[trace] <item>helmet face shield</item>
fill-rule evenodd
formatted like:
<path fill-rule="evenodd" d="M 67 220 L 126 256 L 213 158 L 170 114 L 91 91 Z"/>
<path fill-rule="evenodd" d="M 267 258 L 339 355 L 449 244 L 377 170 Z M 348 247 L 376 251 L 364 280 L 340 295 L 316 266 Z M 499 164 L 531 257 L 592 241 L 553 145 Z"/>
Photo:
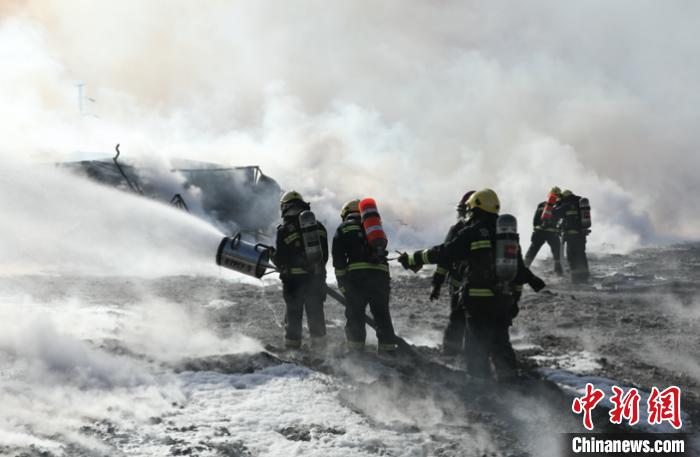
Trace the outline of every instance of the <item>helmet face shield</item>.
<path fill-rule="evenodd" d="M 474 214 L 474 208 L 471 208 L 468 204 L 467 206 L 465 216 L 465 221 L 468 221 L 472 219 Z"/>
<path fill-rule="evenodd" d="M 464 220 L 467 218 L 468 214 L 468 208 L 466 204 L 462 204 L 464 205 L 458 205 L 456 209 L 457 211 L 457 216 L 458 220 Z"/>
<path fill-rule="evenodd" d="M 303 206 L 295 202 L 294 203 L 286 204 L 282 206 L 281 211 L 283 217 L 290 217 L 295 216 L 299 214 L 304 210 Z"/>
<path fill-rule="evenodd" d="M 281 211 L 282 217 L 288 217 L 295 216 L 299 214 L 305 210 L 310 209 L 310 205 L 302 200 L 292 200 L 281 204 Z"/>
<path fill-rule="evenodd" d="M 456 208 L 458 216 L 458 220 L 466 220 L 468 217 L 468 203 L 469 198 L 476 192 L 472 190 L 465 193 L 462 197 L 458 203 Z"/>

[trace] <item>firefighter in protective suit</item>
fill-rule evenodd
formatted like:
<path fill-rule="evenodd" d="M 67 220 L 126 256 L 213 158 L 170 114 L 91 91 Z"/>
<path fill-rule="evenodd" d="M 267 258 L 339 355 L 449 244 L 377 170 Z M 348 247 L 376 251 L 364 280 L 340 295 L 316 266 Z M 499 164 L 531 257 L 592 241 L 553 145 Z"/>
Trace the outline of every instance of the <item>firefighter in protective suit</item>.
<path fill-rule="evenodd" d="M 490 377 L 490 362 L 492 362 L 499 381 L 509 381 L 517 377 L 517 361 L 510 341 L 508 329 L 516 312 L 514 293 L 515 285 L 527 283 L 537 292 L 545 286 L 544 282 L 526 268 L 519 250 L 517 274 L 513 282 L 503 284 L 496 276 L 495 255 L 496 224 L 500 208 L 500 201 L 492 189 L 483 189 L 473 194 L 467 202 L 471 222 L 450 241 L 409 255 L 405 253 L 399 257 L 399 262 L 407 269 L 417 271 L 425 264 L 461 261 L 466 262 L 465 281 L 461 296 L 462 303 L 468 315 L 467 368 L 474 377 Z"/>
<path fill-rule="evenodd" d="M 358 200 L 351 200 L 344 205 L 340 214 L 342 221 L 335 233 L 332 244 L 333 265 L 339 288 L 346 298 L 346 325 L 345 329 L 347 345 L 351 351 L 364 351 L 366 335 L 365 319 L 365 310 L 368 304 L 375 321 L 379 352 L 390 352 L 396 349 L 396 338 L 389 309 L 390 287 L 390 276 L 386 253 L 380 254 L 370 247 L 361 220 Z"/>
<path fill-rule="evenodd" d="M 558 204 L 554 207 L 554 213 L 555 217 L 561 220 L 560 227 L 563 243 L 565 244 L 567 260 L 571 276 L 572 283 L 580 283 L 588 281 L 589 277 L 589 269 L 586 251 L 586 245 L 588 230 L 582 227 L 581 213 L 581 209 L 579 205 L 581 198 L 568 189 L 562 192 L 562 197 Z"/>
<path fill-rule="evenodd" d="M 552 253 L 554 264 L 554 272 L 558 275 L 562 275 L 562 268 L 560 256 L 561 250 L 561 244 L 556 220 L 552 219 L 551 222 L 544 223 L 542 219 L 543 210 L 547 202 L 541 202 L 537 207 L 533 219 L 533 232 L 531 238 L 531 243 L 524 259 L 525 265 L 529 267 L 531 265 L 540 249 L 546 241 L 549 246 Z M 556 195 L 561 199 L 561 190 L 555 186 L 549 192 Z"/>
<path fill-rule="evenodd" d="M 325 343 L 326 328 L 325 324 L 324 305 L 326 294 L 326 272 L 325 265 L 328 259 L 328 245 L 326 229 L 320 222 L 316 222 L 323 255 L 322 262 L 310 263 L 307 259 L 298 215 L 311 207 L 297 191 L 289 191 L 282 196 L 280 204 L 283 221 L 277 228 L 276 239 L 276 247 L 272 259 L 279 271 L 283 287 L 283 295 L 286 306 L 285 329 L 285 347 L 291 349 L 301 348 L 302 338 L 302 321 L 305 309 L 312 347 L 323 347 Z"/>
<path fill-rule="evenodd" d="M 464 270 L 463 262 L 455 262 L 451 263 L 439 263 L 432 279 L 432 289 L 429 299 L 438 300 L 443 283 L 448 280 L 450 299 L 450 308 L 449 321 L 443 336 L 443 353 L 447 355 L 456 355 L 463 351 L 466 327 L 466 319 L 464 311 L 461 306 L 459 290 L 461 288 Z M 475 191 L 468 191 L 460 200 L 457 206 L 458 221 L 448 230 L 445 242 L 449 242 L 456 237 L 457 233 L 468 224 L 467 213 L 467 202 L 469 198 Z"/>

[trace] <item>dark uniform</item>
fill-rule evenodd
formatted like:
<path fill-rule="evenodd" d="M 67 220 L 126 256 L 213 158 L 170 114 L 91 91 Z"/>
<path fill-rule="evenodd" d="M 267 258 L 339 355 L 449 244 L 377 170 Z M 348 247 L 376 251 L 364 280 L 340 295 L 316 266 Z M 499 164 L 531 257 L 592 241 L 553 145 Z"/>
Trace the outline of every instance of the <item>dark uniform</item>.
<path fill-rule="evenodd" d="M 349 216 L 338 228 L 333 239 L 332 248 L 333 264 L 338 283 L 347 300 L 346 313 L 346 337 L 349 348 L 359 350 L 364 348 L 366 336 L 365 317 L 365 310 L 368 303 L 376 325 L 379 351 L 392 350 L 396 348 L 396 339 L 389 309 L 390 285 L 389 267 L 385 255 L 379 255 L 369 246 L 359 216 Z"/>
<path fill-rule="evenodd" d="M 543 202 L 538 205 L 533 218 L 533 231 L 530 246 L 525 256 L 525 264 L 529 267 L 534 260 L 538 252 L 545 242 L 548 244 L 551 250 L 554 262 L 554 271 L 558 274 L 562 274 L 562 268 L 560 256 L 561 246 L 559 235 L 559 229 L 557 226 L 557 221 L 553 221 L 550 225 L 543 224 L 541 217 L 546 202 Z"/>
<path fill-rule="evenodd" d="M 439 263 L 432 279 L 433 288 L 439 289 L 447 279 L 449 285 L 450 301 L 450 308 L 449 321 L 443 336 L 443 351 L 445 354 L 454 355 L 462 352 L 464 345 L 466 326 L 466 319 L 464 310 L 460 301 L 460 296 L 459 292 L 462 285 L 464 270 L 464 266 L 462 262 L 455 262 L 451 263 Z M 444 242 L 450 242 L 467 223 L 464 219 L 460 219 L 457 223 L 450 228 Z"/>
<path fill-rule="evenodd" d="M 581 226 L 581 216 L 579 204 L 581 197 L 573 194 L 563 197 L 554 209 L 554 215 L 562 220 L 560 226 L 563 242 L 565 243 L 567 260 L 571 274 L 571 278 L 572 282 L 577 283 L 586 282 L 589 278 L 589 270 L 586 252 L 586 244 L 588 231 Z"/>
<path fill-rule="evenodd" d="M 467 364 L 469 372 L 475 376 L 487 377 L 490 372 L 489 358 L 493 363 L 499 380 L 511 379 L 517 375 L 517 361 L 510 341 L 508 329 L 517 311 L 515 301 L 516 285 L 527 283 L 538 291 L 545 284 L 525 267 L 521 254 L 518 254 L 518 271 L 515 280 L 509 284 L 500 284 L 496 276 L 495 267 L 495 239 L 497 214 L 482 213 L 479 217 L 464 228 L 450 241 L 426 250 L 417 252 L 408 257 L 408 268 L 424 264 L 445 263 L 464 261 L 466 265 L 465 282 L 461 297 L 464 308 L 468 315 L 467 321 L 469 330 L 467 334 Z"/>
<path fill-rule="evenodd" d="M 276 250 L 273 257 L 274 262 L 280 272 L 280 278 L 283 284 L 283 296 L 286 304 L 285 335 L 285 346 L 291 348 L 300 348 L 302 339 L 302 321 L 304 309 L 306 309 L 307 321 L 312 342 L 318 341 L 326 335 L 325 319 L 323 306 L 326 295 L 326 274 L 325 265 L 328 259 L 328 245 L 326 229 L 321 223 L 317 222 L 319 236 L 323 253 L 323 262 L 312 266 L 307 262 L 297 215 L 284 218 L 283 224 L 278 226 L 276 240 Z"/>

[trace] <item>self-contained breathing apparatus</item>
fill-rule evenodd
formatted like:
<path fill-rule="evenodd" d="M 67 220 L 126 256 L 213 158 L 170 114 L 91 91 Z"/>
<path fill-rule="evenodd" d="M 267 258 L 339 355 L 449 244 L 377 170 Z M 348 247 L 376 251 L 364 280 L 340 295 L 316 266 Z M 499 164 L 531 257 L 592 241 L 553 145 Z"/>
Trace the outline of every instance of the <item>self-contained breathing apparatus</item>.
<path fill-rule="evenodd" d="M 498 217 L 496 225 L 495 271 L 498 282 L 498 293 L 506 295 L 510 295 L 512 291 L 511 283 L 516 277 L 518 270 L 519 236 L 517 229 L 517 220 L 512 214 L 503 214 Z"/>
<path fill-rule="evenodd" d="M 304 254 L 309 267 L 314 273 L 318 273 L 323 267 L 323 251 L 321 245 L 321 240 L 319 235 L 317 222 L 314 213 L 309 210 L 304 210 L 299 215 L 299 223 L 304 251 Z"/>
<path fill-rule="evenodd" d="M 591 233 L 590 229 L 592 225 L 591 212 L 590 204 L 588 198 L 584 197 L 579 197 L 575 209 L 571 210 L 578 216 L 578 224 L 583 235 L 586 236 Z M 567 264 L 563 261 L 567 258 L 566 250 L 567 232 L 573 228 L 567 225 L 567 217 L 562 217 L 558 222 L 557 227 L 559 230 L 560 243 L 561 249 L 561 258 L 562 268 Z"/>
<path fill-rule="evenodd" d="M 369 247 L 380 257 L 385 256 L 388 240 L 383 228 L 380 215 L 375 200 L 371 198 L 366 198 L 360 201 L 359 206 L 362 224 Z"/>
<path fill-rule="evenodd" d="M 582 197 L 579 201 L 579 211 L 581 223 L 581 227 L 585 230 L 590 229 L 592 224 L 591 219 L 591 210 L 588 198 Z"/>

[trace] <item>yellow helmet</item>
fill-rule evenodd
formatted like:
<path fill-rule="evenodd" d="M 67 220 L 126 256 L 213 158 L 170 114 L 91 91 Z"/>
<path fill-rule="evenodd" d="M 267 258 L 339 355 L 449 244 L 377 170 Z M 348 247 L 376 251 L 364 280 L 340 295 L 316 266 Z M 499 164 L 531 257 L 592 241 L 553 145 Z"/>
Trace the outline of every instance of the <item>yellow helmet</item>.
<path fill-rule="evenodd" d="M 572 195 L 574 193 L 571 190 L 567 189 L 561 193 L 561 197 L 567 197 Z"/>
<path fill-rule="evenodd" d="M 359 207 L 360 199 L 355 199 L 347 202 L 342 207 L 340 215 L 343 220 L 351 213 L 359 213 Z"/>
<path fill-rule="evenodd" d="M 554 186 L 550 189 L 550 193 L 552 193 L 556 195 L 561 196 L 562 193 L 560 188 L 558 186 Z"/>
<path fill-rule="evenodd" d="M 293 216 L 304 210 L 305 205 L 308 210 L 308 206 L 301 195 L 301 194 L 294 190 L 290 190 L 283 194 L 280 200 L 280 209 L 283 216 Z"/>
<path fill-rule="evenodd" d="M 468 209 L 474 209 L 478 208 L 486 212 L 494 214 L 499 214 L 500 208 L 500 202 L 496 193 L 492 189 L 485 188 L 474 193 L 467 202 Z"/>
<path fill-rule="evenodd" d="M 289 203 L 296 200 L 304 202 L 302 195 L 301 197 L 301 194 L 294 190 L 290 190 L 290 191 L 285 192 L 282 196 L 280 200 L 280 205 L 283 206 L 284 204 Z"/>

